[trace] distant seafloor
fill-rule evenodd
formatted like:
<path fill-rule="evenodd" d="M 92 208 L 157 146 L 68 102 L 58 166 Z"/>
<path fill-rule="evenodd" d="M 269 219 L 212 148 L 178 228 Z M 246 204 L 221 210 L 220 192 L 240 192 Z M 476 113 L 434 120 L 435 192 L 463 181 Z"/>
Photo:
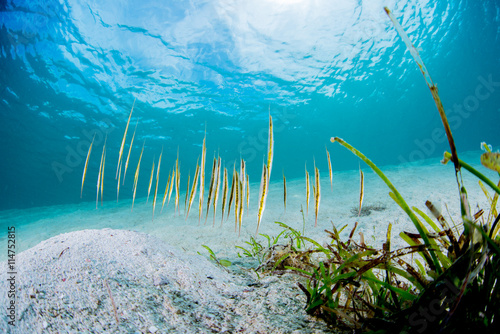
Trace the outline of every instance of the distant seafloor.
<path fill-rule="evenodd" d="M 184 202 L 185 192 L 180 195 L 180 212 L 174 212 L 174 199 L 161 211 L 161 201 L 157 204 L 154 221 L 152 217 L 152 198 L 137 198 L 132 212 L 130 200 L 106 201 L 96 209 L 96 202 L 83 202 L 77 205 L 61 205 L 19 210 L 0 210 L 0 220 L 3 226 L 16 226 L 16 251 L 20 252 L 35 246 L 42 241 L 62 233 L 81 230 L 106 228 L 132 230 L 151 234 L 178 248 L 190 253 L 207 253 L 201 245 L 208 245 L 220 258 L 237 259 L 236 245 L 242 245 L 255 235 L 257 227 L 257 201 L 259 186 L 256 176 L 250 177 L 250 211 L 245 209 L 240 233 L 235 232 L 234 209 L 221 220 L 221 200 L 220 198 L 215 218 L 211 209 L 205 222 L 206 205 L 199 221 L 198 196 L 194 201 L 189 217 L 185 218 Z M 308 212 L 306 207 L 305 178 L 287 180 L 287 205 L 284 211 L 283 182 L 271 182 L 266 205 L 258 233 L 276 236 L 282 229 L 276 222 L 282 222 L 319 242 L 328 242 L 328 236 L 323 230 L 332 230 L 332 224 L 338 229 L 348 224 L 342 235 L 346 237 L 357 221 L 358 227 L 355 237 L 359 240 L 358 231 L 363 233 L 367 244 L 379 246 L 385 241 L 388 224 L 392 223 L 392 246 L 405 246 L 398 234 L 402 231 L 416 231 L 411 222 L 404 212 L 389 196 L 389 190 L 383 181 L 366 166 L 361 165 L 364 175 L 364 193 L 363 208 L 375 207 L 366 215 L 358 216 L 360 189 L 360 175 L 358 170 L 333 172 L 333 186 L 331 186 L 327 171 L 321 171 L 321 198 L 317 226 L 315 227 L 314 200 L 311 195 Z M 442 165 L 437 158 L 423 161 L 381 168 L 409 204 L 426 211 L 424 203 L 429 200 L 442 210 L 444 216 L 450 224 L 461 222 L 458 189 L 452 164 Z M 472 213 L 484 208 L 487 215 L 490 204 L 474 176 L 463 169 L 462 174 L 467 191 Z M 478 169 L 496 183 L 499 175 L 487 169 L 479 163 L 480 151 L 461 153 L 460 158 Z M 0 244 L 6 245 L 6 233 L 0 239 Z M 7 259 L 4 251 L 1 260 Z M 264 237 L 259 236 L 258 240 L 265 241 Z"/>

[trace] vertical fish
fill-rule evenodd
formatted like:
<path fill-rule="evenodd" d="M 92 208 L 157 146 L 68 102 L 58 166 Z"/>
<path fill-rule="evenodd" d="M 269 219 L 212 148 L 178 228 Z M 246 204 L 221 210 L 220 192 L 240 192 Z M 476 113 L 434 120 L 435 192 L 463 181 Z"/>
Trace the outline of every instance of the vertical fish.
<path fill-rule="evenodd" d="M 148 202 L 151 189 L 153 177 L 154 176 L 155 162 L 154 163 L 155 158 L 154 156 L 152 167 L 150 179 L 149 184 L 148 191 L 147 202 Z"/>
<path fill-rule="evenodd" d="M 333 184 L 332 171 L 332 167 L 331 162 L 330 155 L 327 149 L 326 150 L 328 163 L 329 171 L 329 176 L 331 185 L 331 189 L 333 192 Z"/>
<path fill-rule="evenodd" d="M 269 110 L 269 123 L 268 146 L 268 152 L 267 167 L 264 162 L 263 167 L 263 171 L 261 181 L 259 199 L 258 222 L 256 234 L 258 233 L 258 231 L 262 217 L 263 212 L 265 208 L 265 204 L 267 196 L 269 183 L 270 181 L 270 176 L 272 168 L 273 156 L 274 148 L 273 127 L 272 118 Z"/>
<path fill-rule="evenodd" d="M 136 169 L 134 180 L 133 193 L 133 198 L 132 207 L 131 211 L 133 211 L 133 208 L 135 200 L 136 195 L 137 185 L 140 167 L 142 156 L 143 154 L 145 141 L 144 141 Z"/>
<path fill-rule="evenodd" d="M 200 168 L 199 164 L 198 163 L 199 159 L 198 159 L 195 173 L 191 190 L 190 195 L 186 217 L 187 220 L 189 213 L 189 212 L 193 202 L 193 200 L 196 194 L 197 188 L 198 176 Z"/>
<path fill-rule="evenodd" d="M 314 187 L 315 193 L 315 228 L 317 225 L 317 220 L 319 211 L 321 195 L 320 178 L 320 176 L 318 168 L 317 168 L 314 163 L 315 175 L 315 182 L 316 186 Z"/>
<path fill-rule="evenodd" d="M 228 190 L 228 177 L 227 168 L 224 167 L 223 180 L 222 185 L 223 189 L 222 196 L 221 218 L 221 227 L 223 224 L 224 214 L 225 210 L 227 194 Z"/>
<path fill-rule="evenodd" d="M 305 170 L 306 184 L 306 214 L 308 214 L 308 209 L 310 197 L 310 187 L 309 174 L 307 170 L 307 166 L 305 166 Z"/>
<path fill-rule="evenodd" d="M 102 165 L 101 182 L 101 207 L 103 204 L 103 186 L 104 176 L 105 164 L 106 156 L 106 152 L 104 149 L 104 157 Z"/>
<path fill-rule="evenodd" d="M 209 192 L 208 191 L 207 206 L 206 211 L 205 224 L 206 224 L 210 207 L 215 179 L 215 173 L 217 166 L 217 160 L 214 152 L 214 155 L 212 169 L 210 181 Z"/>
<path fill-rule="evenodd" d="M 361 169 L 360 170 L 360 194 L 359 205 L 359 209 L 358 216 L 360 216 L 362 205 L 364 194 L 364 175 Z"/>
<path fill-rule="evenodd" d="M 118 180 L 117 185 L 117 203 L 119 198 L 120 184 L 120 180 L 121 174 L 122 164 L 123 164 L 121 161 L 119 168 Z"/>
<path fill-rule="evenodd" d="M 287 193 L 286 182 L 286 178 L 284 174 L 284 170 L 283 173 L 283 178 L 284 194 L 284 212 L 286 215 L 286 207 Z"/>
<path fill-rule="evenodd" d="M 239 218 L 239 234 L 241 230 L 243 212 L 244 212 L 245 195 L 246 191 L 246 182 L 245 184 L 246 178 L 245 176 L 246 172 L 246 165 L 244 159 L 240 158 L 240 172 L 239 177 L 240 193 L 240 197 L 239 214 L 238 212 Z"/>
<path fill-rule="evenodd" d="M 88 153 L 87 155 L 85 164 L 82 176 L 81 194 L 80 198 L 81 197 L 82 198 L 84 182 L 85 180 L 88 163 L 91 152 L 95 137 L 95 132 L 91 143 L 89 147 Z"/>
<path fill-rule="evenodd" d="M 215 226 L 215 222 L 217 205 L 219 195 L 220 175 L 221 163 L 221 159 L 219 155 L 218 160 L 216 176 L 216 179 L 214 193 L 214 198 L 213 207 L 214 209 L 213 226 Z"/>
<path fill-rule="evenodd" d="M 244 198 L 246 197 L 242 194 L 244 194 L 246 189 L 245 178 L 246 180 L 245 174 L 246 176 L 246 165 L 244 159 L 241 159 L 240 164 L 240 172 L 239 177 L 240 175 L 240 181 L 241 179 L 243 183 L 242 186 L 242 192 L 243 190 L 241 197 Z"/>
<path fill-rule="evenodd" d="M 205 167 L 206 147 L 206 130 L 205 132 L 205 136 L 203 140 L 202 153 L 200 169 L 200 182 L 199 180 L 200 185 L 199 204 L 199 223 L 201 222 L 201 218 L 203 205 L 204 190 L 205 178 Z"/>
<path fill-rule="evenodd" d="M 180 214 L 180 208 L 179 204 L 180 194 L 180 180 L 179 161 L 179 156 L 177 153 L 176 168 L 175 186 L 176 190 L 175 203 L 175 207 L 179 212 L 179 216 Z"/>
<path fill-rule="evenodd" d="M 235 177 L 235 204 L 234 208 L 235 220 L 235 231 L 236 233 L 239 219 L 239 208 L 241 199 L 240 198 L 240 185 L 238 172 L 236 172 Z"/>
<path fill-rule="evenodd" d="M 104 144 L 103 147 L 101 158 L 99 171 L 97 183 L 96 205 L 96 210 L 98 207 L 99 192 L 101 191 L 101 198 L 102 200 L 102 192 L 101 190 L 103 181 L 103 175 L 104 163 L 105 151 L 107 136 Z"/>
<path fill-rule="evenodd" d="M 153 209 L 152 220 L 154 220 L 154 216 L 156 204 L 157 198 L 158 185 L 160 168 L 162 155 L 162 151 L 161 153 L 158 162 L 157 170 L 156 175 L 156 183 L 154 196 L 153 201 Z M 163 152 L 163 149 L 162 150 Z"/>
<path fill-rule="evenodd" d="M 249 176 L 247 173 L 246 178 L 246 197 L 247 213 L 247 217 L 249 213 L 249 203 L 250 193 L 249 180 Z"/>
<path fill-rule="evenodd" d="M 96 202 L 96 209 L 98 209 L 98 204 L 100 188 L 101 179 L 102 167 L 103 160 L 104 154 L 104 149 L 101 156 L 101 158 L 100 165 L 98 174 L 97 185 Z"/>
<path fill-rule="evenodd" d="M 186 187 L 185 203 L 185 213 L 187 213 L 187 205 L 189 196 L 190 182 L 190 170 L 188 173 L 187 188 Z"/>
<path fill-rule="evenodd" d="M 316 203 L 316 189 L 314 181 L 312 184 L 313 194 L 313 198 Z"/>
<path fill-rule="evenodd" d="M 230 192 L 230 196 L 228 206 L 228 210 L 227 217 L 229 217 L 231 209 L 231 205 L 234 197 L 235 191 L 236 179 L 235 181 L 236 177 L 235 175 L 236 173 L 235 167 L 233 165 L 233 174 L 231 187 Z"/>
<path fill-rule="evenodd" d="M 240 196 L 239 203 L 238 221 L 239 223 L 238 236 L 240 236 L 242 223 L 243 210 L 244 204 L 244 197 L 245 199 L 244 193 L 244 189 L 245 179 L 242 175 L 239 179 Z"/>
<path fill-rule="evenodd" d="M 136 99 L 134 99 L 134 102 L 129 115 L 125 131 L 123 136 L 121 145 L 119 153 L 119 157 L 118 161 L 117 170 L 115 178 L 116 180 L 118 177 L 118 173 L 121 173 L 121 166 L 123 151 L 125 143 L 127 133 L 131 117 L 133 110 L 135 105 Z"/>
<path fill-rule="evenodd" d="M 167 207 L 170 201 L 174 185 L 175 181 L 176 174 L 175 165 L 173 169 L 172 168 L 171 180 L 168 194 Z M 174 211 L 175 213 L 175 209 L 174 207 Z"/>
<path fill-rule="evenodd" d="M 262 217 L 263 212 L 265 208 L 265 204 L 266 200 L 268 183 L 268 175 L 267 171 L 268 171 L 267 167 L 264 162 L 263 164 L 263 168 L 260 187 L 259 196 L 259 201 L 258 218 L 258 222 L 256 234 L 257 235 L 260 224 Z"/>
<path fill-rule="evenodd" d="M 131 140 L 131 141 L 127 157 L 125 165 L 124 175 L 123 179 L 123 183 L 121 184 L 124 184 L 127 171 L 129 162 L 129 160 L 131 153 L 131 149 L 132 149 L 135 136 L 138 122 L 138 120 L 137 119 L 132 139 Z"/>
<path fill-rule="evenodd" d="M 269 125 L 268 146 L 268 151 L 267 172 L 267 176 L 269 180 L 270 178 L 272 168 L 273 158 L 274 148 L 273 127 L 272 117 L 271 116 L 269 112 Z"/>
<path fill-rule="evenodd" d="M 171 181 L 171 170 L 169 170 L 167 183 L 166 184 L 165 190 L 162 202 L 162 208 L 160 212 L 161 214 L 162 212 L 164 207 L 168 192 Z"/>

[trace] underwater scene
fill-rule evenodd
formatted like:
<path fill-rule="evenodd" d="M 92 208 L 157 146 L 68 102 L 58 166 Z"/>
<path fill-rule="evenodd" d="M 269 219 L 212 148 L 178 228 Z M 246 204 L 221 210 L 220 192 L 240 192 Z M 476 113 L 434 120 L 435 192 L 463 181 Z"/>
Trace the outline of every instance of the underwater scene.
<path fill-rule="evenodd" d="M 13 333 L 345 333 L 370 331 L 412 333 L 454 332 L 466 328 L 495 332 L 499 326 L 500 229 L 497 200 L 500 193 L 500 5 L 499 1 L 373 0 L 267 0 L 23 1 L 13 0 L 0 3 L 0 261 L 0 332 Z"/>

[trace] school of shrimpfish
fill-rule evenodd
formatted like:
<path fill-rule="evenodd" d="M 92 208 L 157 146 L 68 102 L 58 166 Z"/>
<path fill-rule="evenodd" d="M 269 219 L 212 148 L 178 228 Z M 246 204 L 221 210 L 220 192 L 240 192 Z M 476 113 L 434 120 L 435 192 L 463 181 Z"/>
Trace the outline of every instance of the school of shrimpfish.
<path fill-rule="evenodd" d="M 249 177 L 247 173 L 245 160 L 240 158 L 238 171 L 234 165 L 231 182 L 229 178 L 227 168 L 221 169 L 222 161 L 220 156 L 214 156 L 208 190 L 207 200 L 204 208 L 206 149 L 206 130 L 202 146 L 201 160 L 199 156 L 193 178 L 189 174 L 187 180 L 187 187 L 184 202 L 184 208 L 185 218 L 188 218 L 199 186 L 198 205 L 198 219 L 200 224 L 203 216 L 206 224 L 211 207 L 213 211 L 213 225 L 215 226 L 217 206 L 219 198 L 221 199 L 221 226 L 227 211 L 226 219 L 228 219 L 233 207 L 236 231 L 240 234 L 245 205 L 247 211 L 249 210 L 250 186 Z M 256 234 L 257 234 L 265 209 L 273 161 L 274 146 L 272 117 L 269 113 L 267 162 L 263 162 L 258 199 L 257 224 Z M 174 188 L 175 188 L 174 211 L 180 213 L 180 189 L 179 152 L 177 152 L 177 158 L 173 166 L 168 173 L 168 177 L 161 201 L 161 213 L 165 207 L 169 205 Z M 115 178 L 117 182 L 117 202 L 119 198 L 120 186 L 124 184 L 137 127 L 137 121 L 130 142 L 127 156 L 124 163 L 123 155 L 130 123 L 135 104 L 135 100 L 127 121 L 120 148 Z M 314 161 L 314 181 L 310 182 L 310 175 L 305 164 L 305 188 L 306 209 L 308 213 L 311 194 L 310 189 L 312 183 L 312 196 L 314 200 L 315 226 L 317 226 L 321 198 L 320 173 Z M 154 220 L 156 208 L 160 196 L 159 189 L 160 169 L 163 152 L 163 148 L 158 158 L 153 159 L 148 186 L 147 203 L 153 189 L 152 212 L 152 219 Z M 97 209 L 100 195 L 102 206 L 104 173 L 106 157 L 106 138 L 102 150 L 97 180 L 96 203 Z M 143 142 L 135 172 L 132 193 L 132 211 L 134 206 L 137 190 L 137 186 L 145 142 Z M 82 198 L 89 159 L 93 148 L 94 140 L 93 139 L 89 147 L 83 171 L 80 196 Z M 329 171 L 329 178 L 333 192 L 332 166 L 329 152 L 326 148 L 326 154 Z M 283 170 L 283 202 L 285 213 L 287 198 L 286 177 Z M 361 184 L 359 206 L 360 214 L 363 198 L 363 174 L 360 169 L 360 180 Z"/>

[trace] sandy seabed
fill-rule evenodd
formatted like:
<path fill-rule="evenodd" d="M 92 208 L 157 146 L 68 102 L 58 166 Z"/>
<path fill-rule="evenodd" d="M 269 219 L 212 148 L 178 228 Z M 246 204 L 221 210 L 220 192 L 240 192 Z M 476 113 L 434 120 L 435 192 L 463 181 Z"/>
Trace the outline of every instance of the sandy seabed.
<path fill-rule="evenodd" d="M 318 333 L 335 331 L 304 313 L 305 297 L 295 284 L 297 277 L 292 275 L 257 277 L 248 267 L 255 263 L 239 256 L 237 247 L 256 234 L 258 183 L 251 183 L 250 212 L 245 211 L 240 234 L 235 232 L 234 213 L 221 222 L 220 203 L 214 223 L 212 210 L 205 224 L 204 215 L 199 223 L 197 200 L 193 205 L 188 220 L 184 214 L 184 195 L 181 196 L 181 215 L 173 210 L 173 200 L 161 214 L 158 208 L 152 221 L 152 200 L 139 199 L 131 212 L 131 202 L 126 200 L 115 203 L 106 202 L 96 210 L 95 202 L 21 210 L 0 211 L 1 225 L 16 226 L 16 327 L 9 326 L 6 308 L 8 304 L 9 275 L 5 269 L 0 274 L 0 304 L 3 310 L 0 319 L 0 331 L 16 333 L 194 333 Z M 380 208 L 358 218 L 356 210 L 359 204 L 359 171 L 336 172 L 333 176 L 333 191 L 326 171 L 322 171 L 321 185 L 322 195 L 317 227 L 314 227 L 314 202 L 311 197 L 307 213 L 305 199 L 305 180 L 299 179 L 287 181 L 287 211 L 283 207 L 283 185 L 279 181 L 271 184 L 259 233 L 275 236 L 283 229 L 274 221 L 281 221 L 320 243 L 330 242 L 324 229 L 346 226 L 344 237 L 358 221 L 358 232 L 363 232 L 367 245 L 380 246 L 385 240 L 388 223 L 392 224 L 392 247 L 406 246 L 398 235 L 400 231 L 416 231 L 409 218 L 389 196 L 389 189 L 370 169 L 364 168 L 365 181 L 363 206 Z M 443 210 L 443 214 L 448 221 L 460 222 L 457 184 L 452 165 L 443 166 L 437 160 L 382 169 L 409 204 L 425 211 L 425 201 L 430 200 Z M 463 176 L 472 210 L 490 207 L 475 177 L 464 170 Z M 208 254 L 203 245 L 209 246 L 220 259 L 230 260 L 232 264 L 227 271 L 207 260 Z M 460 156 L 464 160 L 470 162 L 494 181 L 499 177 L 478 164 L 478 151 Z M 7 245 L 6 235 L 2 235 L 0 244 Z M 263 236 L 256 239 L 268 243 Z M 2 269 L 8 264 L 2 261 Z"/>

